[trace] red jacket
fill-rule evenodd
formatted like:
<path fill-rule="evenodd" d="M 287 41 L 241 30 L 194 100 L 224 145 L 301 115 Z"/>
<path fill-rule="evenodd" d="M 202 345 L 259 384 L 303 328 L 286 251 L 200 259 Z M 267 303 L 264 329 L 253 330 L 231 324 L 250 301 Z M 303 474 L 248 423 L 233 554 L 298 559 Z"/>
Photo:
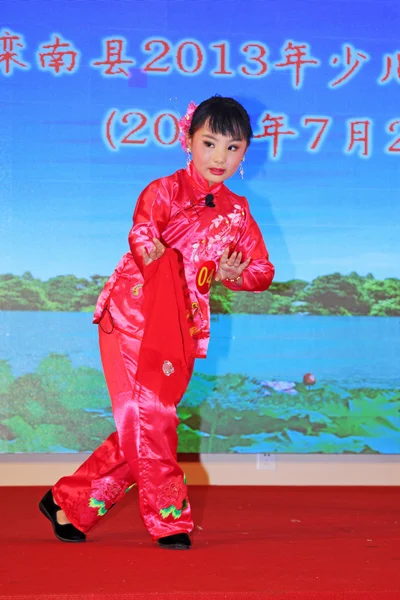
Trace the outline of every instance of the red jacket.
<path fill-rule="evenodd" d="M 209 186 L 207 181 L 199 174 L 191 163 L 187 169 L 182 169 L 173 174 L 150 183 L 140 195 L 135 209 L 133 226 L 129 234 L 130 252 L 124 255 L 100 296 L 95 311 L 94 322 L 98 323 L 104 310 L 108 306 L 116 328 L 133 337 L 142 338 L 144 326 L 143 303 L 143 261 L 141 251 L 144 246 L 149 252 L 153 245 L 152 238 L 157 237 L 165 246 L 175 250 L 181 267 L 182 286 L 191 333 L 197 358 L 206 356 L 210 332 L 209 292 L 221 255 L 227 246 L 233 251 L 242 251 L 243 261 L 250 256 L 252 260 L 244 272 L 242 286 L 228 282 L 222 282 L 232 290 L 260 292 L 268 288 L 273 278 L 274 268 L 270 261 L 261 233 L 250 212 L 246 198 L 234 194 L 222 182 Z M 215 208 L 207 207 L 205 203 L 205 195 L 213 193 Z"/>

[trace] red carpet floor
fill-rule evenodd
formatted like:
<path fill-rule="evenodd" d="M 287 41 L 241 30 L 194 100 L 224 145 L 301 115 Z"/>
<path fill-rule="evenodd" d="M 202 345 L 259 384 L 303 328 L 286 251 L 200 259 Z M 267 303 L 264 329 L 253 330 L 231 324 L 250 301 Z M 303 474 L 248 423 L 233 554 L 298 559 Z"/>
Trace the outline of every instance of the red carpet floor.
<path fill-rule="evenodd" d="M 149 538 L 138 515 L 137 498 L 134 489 L 118 506 L 111 510 L 84 544 L 63 544 L 53 537 L 51 525 L 37 510 L 37 504 L 45 488 L 0 488 L 1 539 L 0 598 L 19 600 L 117 600 L 203 600 L 348 600 L 400 599 L 400 488 L 282 488 L 260 487 L 191 487 L 191 499 L 196 525 L 192 551 L 170 551 L 159 549 Z"/>

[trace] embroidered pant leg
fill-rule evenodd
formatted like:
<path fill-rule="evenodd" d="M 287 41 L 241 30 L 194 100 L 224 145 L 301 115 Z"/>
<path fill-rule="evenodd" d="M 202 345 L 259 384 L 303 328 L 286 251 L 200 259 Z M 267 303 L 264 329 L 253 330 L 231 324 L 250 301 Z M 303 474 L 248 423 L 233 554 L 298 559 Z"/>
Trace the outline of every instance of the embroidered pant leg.
<path fill-rule="evenodd" d="M 55 501 L 64 511 L 71 523 L 81 531 L 86 533 L 96 524 L 112 505 L 116 503 L 130 488 L 134 482 L 131 471 L 122 453 L 118 438 L 118 434 L 114 431 L 89 457 L 78 469 L 74 474 L 60 479 L 55 485 L 52 490 Z"/>
<path fill-rule="evenodd" d="M 55 484 L 52 490 L 53 496 L 56 502 L 64 511 L 71 523 L 81 531 L 87 533 L 101 518 L 132 486 L 135 482 L 131 469 L 126 460 L 122 450 L 118 433 L 114 431 L 89 457 L 72 475 L 63 477 Z M 105 345 L 100 338 L 103 367 L 113 365 L 117 373 L 121 370 L 121 375 L 118 379 L 118 387 L 115 387 L 114 378 L 108 385 L 111 397 L 119 392 L 130 394 L 131 387 L 126 377 L 126 372 L 120 357 L 120 353 L 115 351 L 114 339 L 106 334 L 99 328 L 105 339 Z M 113 326 L 110 320 L 109 312 L 105 311 L 102 321 L 105 331 L 112 331 Z M 140 346 L 139 340 L 132 340 L 131 347 L 132 353 L 136 355 Z"/>
<path fill-rule="evenodd" d="M 152 391 L 139 385 L 135 378 L 140 341 L 124 334 L 115 328 L 109 335 L 99 328 L 100 348 L 105 376 L 112 401 L 114 416 L 122 451 L 135 481 L 138 485 L 140 513 L 146 527 L 153 540 L 179 532 L 189 533 L 193 528 L 190 506 L 187 497 L 187 488 L 183 473 L 177 461 L 177 431 L 178 419 L 175 406 L 164 406 Z"/>
<path fill-rule="evenodd" d="M 176 428 L 178 423 L 175 406 L 165 407 L 159 402 L 158 397 L 147 389 L 140 388 L 135 379 L 140 341 L 115 330 L 108 334 L 99 327 L 100 347 L 104 371 L 113 406 L 113 410 L 118 432 L 111 435 L 72 476 L 62 478 L 52 489 L 55 500 L 65 512 L 70 521 L 81 531 L 87 532 L 124 493 L 134 481 L 138 484 L 141 517 L 153 539 L 180 532 L 191 532 L 193 525 L 183 473 L 176 460 L 177 440 Z"/>

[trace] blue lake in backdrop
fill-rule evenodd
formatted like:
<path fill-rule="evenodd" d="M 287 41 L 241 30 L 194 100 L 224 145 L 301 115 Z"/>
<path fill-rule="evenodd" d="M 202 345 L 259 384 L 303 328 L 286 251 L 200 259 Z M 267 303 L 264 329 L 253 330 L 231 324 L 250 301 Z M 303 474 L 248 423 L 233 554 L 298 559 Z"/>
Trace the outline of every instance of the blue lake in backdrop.
<path fill-rule="evenodd" d="M 219 375 L 230 373 L 240 373 L 263 379 L 301 381 L 305 373 L 312 372 L 319 382 L 331 382 L 353 388 L 366 386 L 388 388 L 400 388 L 400 317 L 326 317 L 291 315 L 213 315 L 211 327 L 211 340 L 207 359 L 197 359 L 195 367 L 196 372 Z M 42 358 L 51 353 L 61 353 L 69 356 L 74 366 L 89 366 L 101 370 L 101 364 L 97 340 L 97 326 L 92 325 L 92 313 L 0 311 L 0 359 L 9 361 L 15 376 L 34 371 Z"/>

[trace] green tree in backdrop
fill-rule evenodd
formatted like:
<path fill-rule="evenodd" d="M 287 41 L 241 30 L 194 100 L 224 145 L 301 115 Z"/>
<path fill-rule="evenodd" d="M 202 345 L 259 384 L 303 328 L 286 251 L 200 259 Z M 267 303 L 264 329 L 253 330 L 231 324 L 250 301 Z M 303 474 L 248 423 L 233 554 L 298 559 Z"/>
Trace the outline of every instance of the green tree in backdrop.
<path fill-rule="evenodd" d="M 212 313 L 274 314 L 346 315 L 371 316 L 400 316 L 400 280 L 395 278 L 376 280 L 372 274 L 361 276 L 354 272 L 347 275 L 335 273 L 318 277 L 311 282 L 296 279 L 285 282 L 273 282 L 268 291 L 258 294 L 243 292 L 238 293 L 232 292 L 221 284 L 214 284 L 211 289 L 210 304 Z M 88 278 L 79 278 L 73 275 L 60 275 L 43 282 L 33 277 L 31 273 L 26 272 L 21 276 L 10 274 L 0 275 L 0 310 L 73 311 L 93 311 L 97 299 L 108 277 L 96 274 Z"/>

